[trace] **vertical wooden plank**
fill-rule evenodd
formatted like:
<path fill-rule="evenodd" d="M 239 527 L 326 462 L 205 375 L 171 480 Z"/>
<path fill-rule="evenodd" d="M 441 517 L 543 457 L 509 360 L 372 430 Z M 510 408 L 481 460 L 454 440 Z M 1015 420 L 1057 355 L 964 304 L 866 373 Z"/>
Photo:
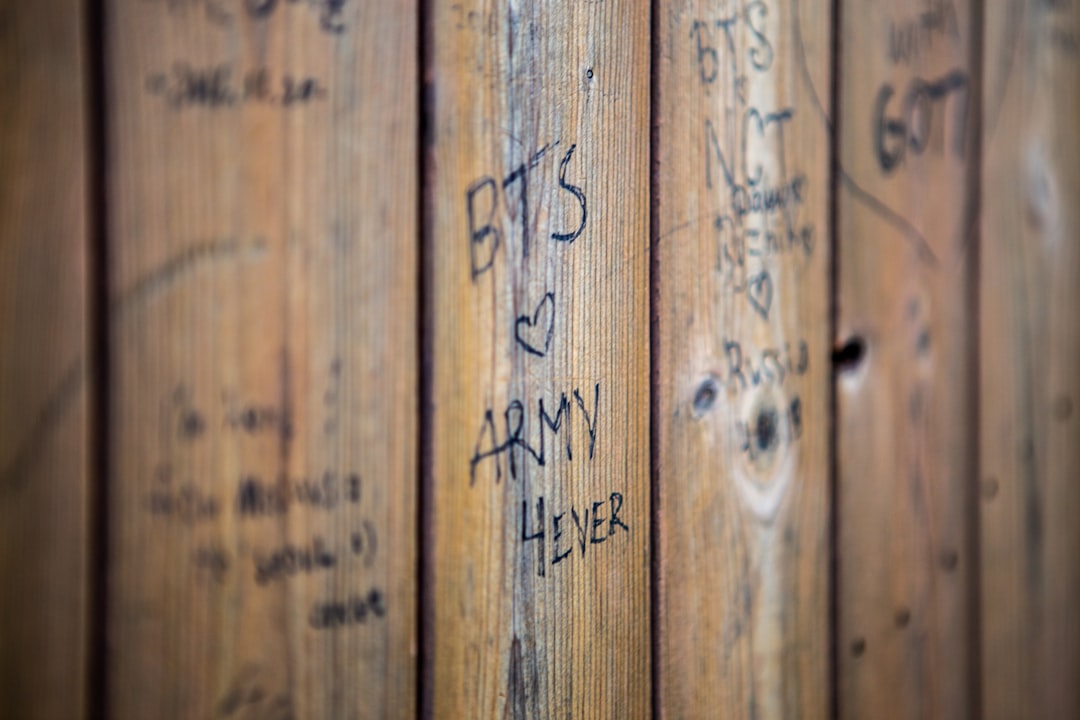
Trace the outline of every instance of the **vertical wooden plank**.
<path fill-rule="evenodd" d="M 829 713 L 829 397 L 830 137 L 827 114 L 830 102 L 831 4 L 826 2 L 662 0 L 658 15 L 657 266 L 658 447 L 660 587 L 659 711 L 661 717 L 824 718 Z"/>
<path fill-rule="evenodd" d="M 855 0 L 843 3 L 839 93 L 839 142 L 842 177 L 838 214 L 838 344 L 844 347 L 838 385 L 838 698 L 840 717 L 951 718 L 969 717 L 972 709 L 972 600 L 974 509 L 970 503 L 974 442 L 971 309 L 973 203 L 977 168 L 974 131 L 978 78 L 973 75 L 971 57 L 979 45 L 971 0 L 886 2 Z"/>
<path fill-rule="evenodd" d="M 475 3 L 435 0 L 428 21 L 430 56 L 425 94 L 432 104 L 427 153 L 429 336 L 433 417 L 426 479 L 430 492 L 427 650 L 431 715 L 438 717 L 646 717 L 649 712 L 649 598 L 647 174 L 649 98 L 648 4 L 616 2 L 549 5 L 543 2 Z"/>
<path fill-rule="evenodd" d="M 86 701 L 89 469 L 88 338 L 89 301 L 87 149 L 87 70 L 83 36 L 84 3 L 64 0 L 30 3 L 8 0 L 0 4 L 0 84 L 5 99 L 0 115 L 0 705 L 5 716 L 24 718 L 82 718 Z"/>
<path fill-rule="evenodd" d="M 1080 526 L 1076 520 L 1080 507 L 1080 450 L 1075 407 L 1080 400 L 1080 324 L 1075 316 L 1080 303 L 1080 148 L 1075 132 L 1080 115 L 1080 4 L 1069 2 L 987 3 L 986 16 L 982 242 L 979 286 L 981 389 L 980 446 L 983 639 L 982 645 L 983 703 L 986 718 L 1080 718 Z"/>
<path fill-rule="evenodd" d="M 109 5 L 111 278 L 113 373 L 110 613 L 110 706 L 117 717 L 409 717 L 415 707 L 416 207 L 416 8 L 410 3 L 113 0 Z"/>

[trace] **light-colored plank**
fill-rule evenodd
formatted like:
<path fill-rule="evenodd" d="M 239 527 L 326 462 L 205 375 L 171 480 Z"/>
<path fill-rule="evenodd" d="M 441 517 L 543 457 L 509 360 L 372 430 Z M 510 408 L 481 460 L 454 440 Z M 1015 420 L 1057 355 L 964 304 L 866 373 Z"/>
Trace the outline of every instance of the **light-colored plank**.
<path fill-rule="evenodd" d="M 109 623 L 109 704 L 117 718 L 214 717 L 410 717 L 415 707 L 416 227 L 416 7 L 409 3 L 190 2 L 115 0 L 108 4 L 112 348 Z"/>
<path fill-rule="evenodd" d="M 662 0 L 659 13 L 657 205 L 658 441 L 660 607 L 659 709 L 661 717 L 824 718 L 829 712 L 829 624 L 828 607 L 830 332 L 828 275 L 830 260 L 829 184 L 830 4 L 826 2 L 699 2 Z"/>
<path fill-rule="evenodd" d="M 428 17 L 430 57 L 425 94 L 432 102 L 428 157 L 428 350 L 432 369 L 431 442 L 425 481 L 430 489 L 430 565 L 426 576 L 427 708 L 436 718 L 555 717 L 645 717 L 649 714 L 648 227 L 649 8 L 646 3 L 470 3 L 436 0 Z"/>
<path fill-rule="evenodd" d="M 0 707 L 7 718 L 83 718 L 86 704 L 89 534 L 89 301 L 87 143 L 87 69 L 83 37 L 84 3 L 64 0 L 30 3 L 6 0 L 0 4 L 0 85 L 5 99 L 0 114 Z"/>
<path fill-rule="evenodd" d="M 838 534 L 838 700 L 840 717 L 968 718 L 973 687 L 972 645 L 976 619 L 971 611 L 974 553 L 971 497 L 974 443 L 972 340 L 972 206 L 977 166 L 973 128 L 977 82 L 970 60 L 979 32 L 969 0 L 886 2 L 860 0 L 843 4 L 839 95 L 840 163 L 843 169 L 838 208 L 838 346 L 860 337 L 865 353 L 839 369 L 837 402 Z"/>
<path fill-rule="evenodd" d="M 1080 607 L 1080 437 L 1076 418 L 1080 395 L 1080 213 L 1080 147 L 1075 130 L 1080 119 L 1080 4 L 1073 2 L 986 2 L 986 18 L 981 271 L 979 292 L 981 376 L 980 455 L 983 637 L 982 641 L 983 705 L 986 718 L 1080 718 Z"/>

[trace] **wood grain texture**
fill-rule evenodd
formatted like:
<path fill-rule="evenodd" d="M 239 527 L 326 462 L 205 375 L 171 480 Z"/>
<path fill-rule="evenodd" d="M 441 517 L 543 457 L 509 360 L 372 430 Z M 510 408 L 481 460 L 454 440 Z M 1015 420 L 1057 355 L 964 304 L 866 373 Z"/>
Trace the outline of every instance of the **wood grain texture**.
<path fill-rule="evenodd" d="M 838 699 L 841 718 L 866 718 L 885 712 L 896 718 L 963 718 L 973 710 L 972 645 L 977 622 L 971 611 L 975 557 L 972 491 L 974 441 L 972 340 L 973 204 L 978 163 L 974 130 L 978 78 L 973 76 L 971 59 L 979 31 L 970 2 L 959 0 L 889 3 L 863 0 L 843 4 L 839 94 L 840 163 L 843 170 L 838 209 L 838 346 L 861 337 L 865 355 L 840 368 L 837 387 L 838 547 Z"/>
<path fill-rule="evenodd" d="M 1076 407 L 1080 400 L 1080 217 L 1080 145 L 1075 134 L 1080 111 L 1080 4 L 1073 2 L 987 3 L 986 16 L 982 237 L 979 292 L 981 378 L 980 450 L 983 637 L 982 641 L 983 707 L 986 718 L 1080 718 L 1080 558 L 1080 484 L 1080 447 Z"/>
<path fill-rule="evenodd" d="M 427 150 L 428 350 L 431 364 L 430 509 L 426 618 L 428 714 L 442 718 L 646 717 L 649 713 L 648 244 L 647 208 L 649 9 L 646 3 L 614 2 L 560 5 L 537 2 L 471 4 L 436 0 L 427 19 L 429 56 L 425 91 L 431 115 Z"/>
<path fill-rule="evenodd" d="M 116 718 L 217 717 L 411 717 L 415 710 L 416 614 L 416 166 L 416 7 L 409 3 L 183 2 L 116 0 L 108 4 L 112 366 L 109 618 L 109 705 Z"/>
<path fill-rule="evenodd" d="M 825 2 L 698 2 L 663 0 L 659 12 L 657 192 L 657 395 L 660 654 L 658 672 L 660 717 L 823 718 L 829 714 L 828 530 L 829 414 L 829 200 L 830 4 Z"/>
<path fill-rule="evenodd" d="M 82 33 L 83 3 L 61 0 L 27 4 L 11 0 L 0 3 L 0 90 L 5 98 L 0 114 L 0 707 L 7 718 L 83 718 L 86 698 L 89 490 L 89 297 L 86 56 Z"/>

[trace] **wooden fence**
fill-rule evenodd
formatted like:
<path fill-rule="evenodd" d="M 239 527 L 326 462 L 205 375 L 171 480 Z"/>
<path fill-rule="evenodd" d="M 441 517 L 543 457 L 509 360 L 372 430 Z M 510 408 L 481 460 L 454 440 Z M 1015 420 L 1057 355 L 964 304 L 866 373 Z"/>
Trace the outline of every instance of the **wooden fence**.
<path fill-rule="evenodd" d="M 601 0 L 577 3 L 323 0 L 0 0 L 0 672 L 0 715 L 13 718 L 936 718 L 1080 718 L 1080 322 L 1080 4 L 1075 0 Z"/>

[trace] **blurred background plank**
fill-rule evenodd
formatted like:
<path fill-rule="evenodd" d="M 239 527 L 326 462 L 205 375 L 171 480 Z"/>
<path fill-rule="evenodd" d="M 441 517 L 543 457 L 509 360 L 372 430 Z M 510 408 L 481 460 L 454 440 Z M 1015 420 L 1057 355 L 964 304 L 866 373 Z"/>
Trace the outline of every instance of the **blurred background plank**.
<path fill-rule="evenodd" d="M 1080 718 L 1080 506 L 1080 442 L 1076 407 L 1080 400 L 1080 150 L 1076 132 L 1080 111 L 1080 8 L 1076 2 L 1009 2 L 987 2 L 986 17 L 982 239 L 980 284 L 980 417 L 982 596 L 982 704 L 987 718 Z"/>
<path fill-rule="evenodd" d="M 216 717 L 411 717 L 415 709 L 416 603 L 416 408 L 417 17 L 415 4 L 112 0 L 107 7 L 111 343 L 109 705 L 117 718 Z"/>
<path fill-rule="evenodd" d="M 91 384 L 89 328 L 92 286 L 89 233 L 87 50 L 83 39 L 84 6 L 75 0 L 53 0 L 31 3 L 6 0 L 0 4 L 0 91 L 5 99 L 0 110 L 0 708 L 11 718 L 83 718 L 87 694 L 88 573 L 92 546 L 90 537 L 91 419 L 88 404 Z"/>
<path fill-rule="evenodd" d="M 427 356 L 431 371 L 430 448 L 424 474 L 431 503 L 424 527 L 430 559 L 425 578 L 426 701 L 431 715 L 440 718 L 648 717 L 650 704 L 648 273 L 649 3 L 464 3 L 435 0 L 426 19 L 428 130 L 426 140 Z"/>
<path fill-rule="evenodd" d="M 657 259 L 653 269 L 656 286 L 657 478 L 659 546 L 659 713 L 660 717 L 823 718 L 829 715 L 829 603 L 830 255 L 830 135 L 826 115 L 830 104 L 831 6 L 826 2 L 697 2 L 662 0 L 658 9 L 656 185 Z"/>
<path fill-rule="evenodd" d="M 977 190 L 977 78 L 973 58 L 980 45 L 975 3 L 968 0 L 886 2 L 859 0 L 843 3 L 839 76 L 838 338 L 837 418 L 838 608 L 837 647 L 840 717 L 969 718 L 975 706 L 973 655 L 977 618 L 974 612 L 975 508 L 972 502 L 975 421 L 974 308 L 971 291 L 974 268 L 974 203 Z"/>

